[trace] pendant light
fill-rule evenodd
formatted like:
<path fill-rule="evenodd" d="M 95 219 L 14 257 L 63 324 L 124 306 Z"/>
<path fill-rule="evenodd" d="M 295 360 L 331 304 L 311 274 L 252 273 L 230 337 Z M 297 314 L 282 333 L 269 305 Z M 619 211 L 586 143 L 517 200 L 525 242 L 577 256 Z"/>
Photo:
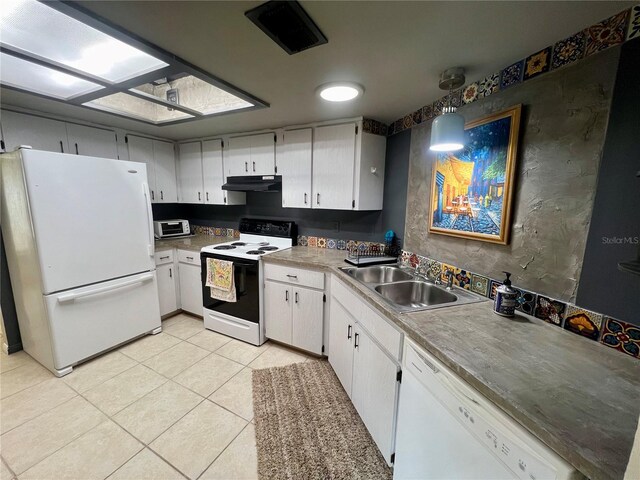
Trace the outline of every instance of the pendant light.
<path fill-rule="evenodd" d="M 449 91 L 447 104 L 443 109 L 442 114 L 435 118 L 432 123 L 431 132 L 431 139 L 430 150 L 438 152 L 445 152 L 461 150 L 464 146 L 464 119 L 460 114 L 456 113 L 456 107 L 451 105 L 451 95 L 453 90 L 462 86 L 465 82 L 464 69 L 460 67 L 456 67 L 445 70 L 441 75 L 439 86 L 441 89 Z"/>

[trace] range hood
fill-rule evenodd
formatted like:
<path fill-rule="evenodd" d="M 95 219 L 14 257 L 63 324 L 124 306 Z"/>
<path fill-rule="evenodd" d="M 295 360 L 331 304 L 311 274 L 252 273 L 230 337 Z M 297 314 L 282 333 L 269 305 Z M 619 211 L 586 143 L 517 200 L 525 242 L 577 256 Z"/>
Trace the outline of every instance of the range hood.
<path fill-rule="evenodd" d="M 235 176 L 227 177 L 227 182 L 222 187 L 223 190 L 232 191 L 237 191 L 274 192 L 281 191 L 282 177 L 271 175 L 269 176 Z"/>

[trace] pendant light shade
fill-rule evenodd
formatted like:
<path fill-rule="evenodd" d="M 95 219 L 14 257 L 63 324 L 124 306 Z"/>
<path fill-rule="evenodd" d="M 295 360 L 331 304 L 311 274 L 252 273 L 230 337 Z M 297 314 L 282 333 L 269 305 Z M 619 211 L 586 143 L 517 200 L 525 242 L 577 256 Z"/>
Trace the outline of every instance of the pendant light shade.
<path fill-rule="evenodd" d="M 463 69 L 459 67 L 455 67 L 444 71 L 441 75 L 439 86 L 442 90 L 449 90 L 448 103 L 443 109 L 443 113 L 433 120 L 431 130 L 431 139 L 430 150 L 440 152 L 456 151 L 464 148 L 464 126 L 465 122 L 463 117 L 455 112 L 456 108 L 451 105 L 451 94 L 452 90 L 460 87 L 464 84 L 465 78 Z"/>
<path fill-rule="evenodd" d="M 433 120 L 431 131 L 431 139 L 430 150 L 439 152 L 456 151 L 464 148 L 464 128 L 465 120 L 460 114 L 453 112 L 448 113 L 444 113 Z"/>

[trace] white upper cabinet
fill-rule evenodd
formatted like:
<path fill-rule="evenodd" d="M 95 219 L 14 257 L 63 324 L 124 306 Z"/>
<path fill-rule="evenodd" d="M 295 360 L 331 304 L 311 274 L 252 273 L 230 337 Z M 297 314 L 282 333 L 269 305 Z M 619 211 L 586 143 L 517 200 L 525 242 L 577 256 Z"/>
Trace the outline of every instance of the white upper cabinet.
<path fill-rule="evenodd" d="M 203 186 L 202 149 L 201 142 L 198 141 L 179 144 L 178 168 L 179 198 L 180 203 L 204 203 Z"/>
<path fill-rule="evenodd" d="M 114 131 L 82 125 L 67 123 L 67 133 L 69 145 L 71 152 L 79 155 L 83 155 L 114 159 L 118 159 L 117 144 Z"/>
<path fill-rule="evenodd" d="M 275 175 L 275 132 L 255 135 L 237 137 L 233 137 L 228 140 L 228 156 L 225 160 L 225 171 L 227 176 L 271 175 Z"/>
<path fill-rule="evenodd" d="M 204 204 L 229 205 L 246 204 L 246 194 L 243 192 L 230 192 L 221 189 L 226 180 L 224 173 L 223 156 L 223 142 L 219 139 L 203 141 L 202 146 L 202 158 L 204 185 Z"/>
<path fill-rule="evenodd" d="M 282 206 L 293 208 L 311 208 L 312 180 L 312 150 L 313 128 L 304 128 L 306 129 L 284 131 L 283 142 L 278 159 L 278 174 L 282 176 Z"/>
<path fill-rule="evenodd" d="M 350 210 L 354 209 L 354 171 L 356 148 L 356 123 L 344 123 L 346 124 L 315 127 L 313 147 L 313 197 L 312 204 L 313 208 Z"/>
<path fill-rule="evenodd" d="M 156 178 L 154 161 L 153 142 L 151 139 L 131 135 L 127 135 L 126 139 L 128 148 L 129 160 L 146 164 L 147 172 L 147 179 L 151 195 L 152 202 L 156 202 L 158 200 L 159 196 L 156 191 Z"/>
<path fill-rule="evenodd" d="M 176 166 L 174 144 L 168 142 L 153 140 L 153 150 L 156 180 L 155 182 L 158 195 L 155 202 L 164 203 L 174 203 L 178 202 L 177 189 Z"/>
<path fill-rule="evenodd" d="M 1 113 L 0 120 L 2 126 L 3 138 L 5 145 L 5 151 L 9 152 L 14 150 L 21 145 L 28 145 L 37 150 L 42 150 L 61 153 L 69 153 L 66 126 L 65 122 L 3 110 Z"/>

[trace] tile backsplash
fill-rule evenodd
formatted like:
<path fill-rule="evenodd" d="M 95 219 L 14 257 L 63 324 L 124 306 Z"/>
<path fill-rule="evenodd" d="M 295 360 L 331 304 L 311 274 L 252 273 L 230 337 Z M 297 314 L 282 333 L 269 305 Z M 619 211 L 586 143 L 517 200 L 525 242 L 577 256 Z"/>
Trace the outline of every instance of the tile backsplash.
<path fill-rule="evenodd" d="M 640 327 L 615 319 L 603 314 L 590 311 L 575 305 L 513 286 L 518 294 L 516 308 L 520 312 L 534 316 L 548 323 L 604 345 L 636 358 L 640 358 Z M 440 278 L 446 282 L 445 272 L 450 269 L 454 272 L 453 283 L 457 286 L 464 288 L 491 299 L 495 298 L 496 288 L 500 286 L 502 282 L 477 273 L 471 272 L 462 267 L 452 265 L 411 252 L 403 250 L 399 261 L 403 267 L 415 269 L 417 273 L 432 278 Z"/>

